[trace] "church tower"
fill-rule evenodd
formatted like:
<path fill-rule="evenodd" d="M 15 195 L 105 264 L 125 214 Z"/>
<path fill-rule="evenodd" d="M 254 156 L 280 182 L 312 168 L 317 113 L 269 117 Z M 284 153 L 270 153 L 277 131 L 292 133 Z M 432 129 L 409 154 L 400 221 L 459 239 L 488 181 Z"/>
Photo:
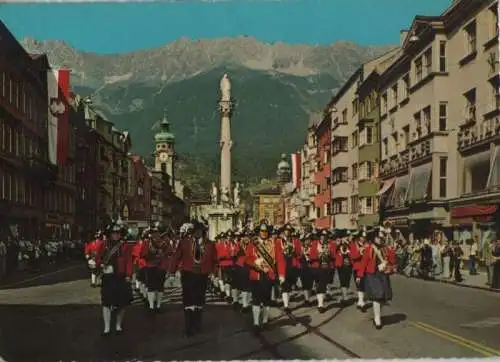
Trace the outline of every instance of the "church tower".
<path fill-rule="evenodd" d="M 155 171 L 160 171 L 168 174 L 171 187 L 175 187 L 175 177 L 174 173 L 175 161 L 175 148 L 174 150 L 175 139 L 174 135 L 170 131 L 170 125 L 165 114 L 162 121 L 160 123 L 160 131 L 154 135 L 155 143 L 155 150 L 154 154 L 155 160 Z"/>

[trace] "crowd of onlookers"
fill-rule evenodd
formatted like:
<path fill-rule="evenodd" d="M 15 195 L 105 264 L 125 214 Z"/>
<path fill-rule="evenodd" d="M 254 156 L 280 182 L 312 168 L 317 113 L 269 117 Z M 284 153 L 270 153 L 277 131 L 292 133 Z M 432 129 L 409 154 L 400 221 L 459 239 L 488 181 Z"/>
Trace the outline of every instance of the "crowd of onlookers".
<path fill-rule="evenodd" d="M 33 241 L 25 240 L 8 236 L 4 238 L 0 238 L 0 280 L 12 275 L 22 270 L 29 270 L 35 272 L 51 264 L 61 264 L 70 260 L 76 260 L 83 257 L 83 251 L 84 245 L 82 241 L 78 240 L 37 240 Z"/>
<path fill-rule="evenodd" d="M 405 240 L 396 241 L 397 268 L 398 272 L 409 277 L 416 277 L 426 279 L 440 278 L 463 283 L 465 274 L 472 275 L 479 275 L 479 268 L 486 270 L 485 283 L 495 289 L 500 289 L 500 239 L 493 238 L 487 241 L 480 247 L 476 239 L 470 239 L 463 243 L 437 238 L 430 239 L 426 238 L 421 240 L 417 239 L 412 242 Z"/>

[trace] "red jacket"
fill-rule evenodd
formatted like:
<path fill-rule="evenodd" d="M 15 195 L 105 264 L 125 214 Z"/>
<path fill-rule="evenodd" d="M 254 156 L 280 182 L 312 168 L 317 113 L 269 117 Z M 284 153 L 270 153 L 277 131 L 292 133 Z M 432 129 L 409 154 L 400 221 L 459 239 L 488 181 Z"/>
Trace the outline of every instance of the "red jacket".
<path fill-rule="evenodd" d="M 207 240 L 203 241 L 204 252 L 201 258 L 199 269 L 196 267 L 193 252 L 193 243 L 196 242 L 192 237 L 186 237 L 188 238 L 181 239 L 171 260 L 169 271 L 174 274 L 178 270 L 188 271 L 203 274 L 209 274 L 214 272 L 217 264 L 217 256 L 214 243 Z"/>
<path fill-rule="evenodd" d="M 361 261 L 362 259 L 362 255 L 361 248 L 357 242 L 352 242 L 350 245 L 350 254 L 353 261 L 353 269 L 357 271 L 358 270 L 362 267 Z M 367 243 L 363 244 L 362 248 L 366 247 Z"/>
<path fill-rule="evenodd" d="M 321 246 L 320 247 L 321 240 L 312 240 L 310 247 L 310 257 L 309 255 L 310 266 L 313 268 L 317 268 L 321 267 L 319 248 L 320 250 Z M 329 258 L 328 259 L 328 267 L 330 268 L 334 266 L 334 260 L 336 253 L 336 243 L 331 239 L 328 243 Z"/>
<path fill-rule="evenodd" d="M 93 256 L 95 253 L 96 244 L 98 241 L 98 239 L 94 240 L 89 242 L 85 244 L 84 250 L 84 254 L 87 256 Z"/>
<path fill-rule="evenodd" d="M 237 241 L 237 243 L 234 248 L 235 254 L 236 254 L 235 259 L 235 265 L 242 267 L 246 264 L 245 263 L 246 257 L 244 248 L 243 248 L 241 239 Z"/>
<path fill-rule="evenodd" d="M 344 266 L 344 257 L 347 257 L 350 265 L 353 265 L 353 261 L 351 252 L 350 247 L 350 245 L 346 245 L 347 250 L 347 254 L 343 255 L 341 251 L 341 247 L 340 245 L 336 247 L 335 260 L 335 267 L 338 268 Z"/>
<path fill-rule="evenodd" d="M 144 240 L 140 240 L 133 246 L 132 251 L 132 255 L 134 263 L 140 268 L 142 268 L 146 266 L 144 262 L 145 261 L 141 259 L 141 254 L 143 246 L 146 242 Z"/>
<path fill-rule="evenodd" d="M 233 243 L 225 240 L 222 240 L 215 245 L 218 262 L 221 267 L 229 267 L 233 265 L 234 261 L 233 256 L 237 254 L 234 253 L 234 248 Z"/>
<path fill-rule="evenodd" d="M 165 242 L 158 246 L 158 255 L 154 255 L 151 252 L 151 241 L 143 242 L 140 252 L 140 259 L 142 260 L 139 265 L 143 265 L 147 267 L 158 267 L 165 270 L 169 269 L 170 260 L 174 252 L 172 248 L 170 243 Z"/>
<path fill-rule="evenodd" d="M 132 250 L 126 242 L 123 242 L 119 250 L 116 254 L 116 264 L 113 266 L 116 268 L 115 273 L 120 274 L 124 274 L 129 277 L 131 277 L 133 272 L 133 265 Z M 103 262 L 103 257 L 105 256 L 108 247 L 107 243 L 101 240 L 97 240 L 95 244 L 96 265 L 102 266 Z"/>
<path fill-rule="evenodd" d="M 302 268 L 301 257 L 302 259 L 303 251 L 302 246 L 300 240 L 293 237 L 292 242 L 293 246 L 293 250 L 291 258 L 291 266 L 294 268 L 298 268 L 298 269 Z M 285 244 L 285 241 L 281 239 L 280 241 L 283 249 Z"/>
<path fill-rule="evenodd" d="M 276 280 L 278 277 L 285 278 L 286 266 L 286 261 L 284 257 L 280 239 L 275 240 L 269 239 L 265 241 L 269 245 L 268 250 L 270 250 L 270 256 L 275 260 L 275 265 L 271 265 L 271 268 L 267 269 L 267 274 L 270 280 Z M 260 280 L 260 269 L 256 262 L 258 258 L 264 258 L 258 255 L 257 249 L 254 243 L 258 243 L 261 241 L 254 241 L 247 246 L 245 253 L 246 257 L 245 262 L 250 268 L 249 279 L 252 280 Z M 277 271 L 278 275 L 277 277 L 274 271 L 274 267 Z M 265 261 L 262 265 L 266 265 Z"/>
<path fill-rule="evenodd" d="M 373 249 L 373 245 L 369 244 L 365 248 L 364 254 L 361 260 L 361 265 L 360 269 L 356 270 L 357 276 L 362 277 L 366 274 L 373 274 L 376 272 L 377 264 L 377 259 Z M 386 246 L 384 247 L 379 247 L 380 253 L 384 254 L 389 267 L 396 265 L 396 256 L 394 250 L 390 247 Z"/>

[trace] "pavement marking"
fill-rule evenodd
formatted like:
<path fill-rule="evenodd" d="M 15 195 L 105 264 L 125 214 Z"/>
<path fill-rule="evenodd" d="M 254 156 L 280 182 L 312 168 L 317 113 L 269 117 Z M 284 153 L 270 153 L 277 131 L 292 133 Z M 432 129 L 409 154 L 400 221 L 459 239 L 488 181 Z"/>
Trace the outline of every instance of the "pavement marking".
<path fill-rule="evenodd" d="M 74 269 L 80 268 L 83 266 L 79 264 L 71 266 L 65 268 L 50 272 L 41 274 L 38 275 L 30 278 L 19 281 L 13 283 L 0 285 L 0 289 L 5 289 L 22 285 L 26 283 L 40 279 L 49 276 L 54 275 Z"/>
<path fill-rule="evenodd" d="M 495 357 L 500 356 L 500 351 L 493 349 L 481 344 L 465 338 L 446 331 L 422 322 L 410 322 L 411 325 L 418 328 L 452 342 L 461 346 L 469 349 L 479 353 L 486 357 Z"/>
<path fill-rule="evenodd" d="M 461 326 L 467 328 L 489 328 L 494 327 L 500 325 L 500 318 L 492 317 L 493 318 L 489 318 L 479 321 L 466 324 L 462 324 Z"/>

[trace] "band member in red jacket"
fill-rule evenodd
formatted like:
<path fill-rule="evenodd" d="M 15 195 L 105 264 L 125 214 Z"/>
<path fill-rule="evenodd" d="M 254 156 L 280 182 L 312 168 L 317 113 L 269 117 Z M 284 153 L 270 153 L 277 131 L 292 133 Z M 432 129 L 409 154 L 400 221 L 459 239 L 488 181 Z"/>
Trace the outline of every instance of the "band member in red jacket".
<path fill-rule="evenodd" d="M 96 287 L 97 281 L 97 265 L 95 259 L 95 249 L 97 242 L 103 238 L 103 233 L 100 231 L 98 231 L 95 236 L 95 239 L 88 242 L 85 246 L 84 250 L 85 256 L 87 260 L 91 275 L 91 287 Z"/>
<path fill-rule="evenodd" d="M 365 289 L 366 297 L 373 302 L 373 323 L 377 329 L 382 329 L 381 310 L 381 304 L 386 303 L 392 299 L 392 289 L 390 281 L 390 276 L 393 272 L 396 264 L 396 259 L 394 250 L 384 243 L 386 236 L 383 228 L 381 227 L 370 231 L 367 239 L 372 242 L 366 246 L 361 262 L 361 266 L 357 273 L 358 278 L 365 278 Z"/>
<path fill-rule="evenodd" d="M 150 230 L 150 236 L 143 245 L 140 256 L 146 266 L 146 276 L 147 298 L 149 309 L 152 312 L 160 310 L 162 301 L 167 270 L 171 254 L 170 246 L 162 237 L 163 228 L 158 221 Z"/>
<path fill-rule="evenodd" d="M 262 327 L 267 325 L 269 318 L 269 309 L 271 305 L 271 297 L 273 286 L 279 282 L 281 284 L 285 281 L 286 263 L 280 241 L 274 241 L 269 238 L 269 226 L 263 222 L 259 228 L 259 236 L 247 245 L 246 253 L 246 263 L 250 269 L 249 276 L 252 295 L 252 308 L 254 329 L 257 334 L 261 327 L 262 320 Z"/>
<path fill-rule="evenodd" d="M 283 228 L 283 233 L 280 239 L 281 247 L 283 251 L 286 264 L 286 270 L 285 281 L 282 286 L 282 297 L 284 310 L 288 312 L 290 311 L 289 304 L 289 294 L 294 286 L 296 286 L 300 273 L 301 265 L 300 261 L 301 253 L 301 244 L 299 239 L 292 237 L 293 229 L 290 224 L 286 224 Z"/>
<path fill-rule="evenodd" d="M 222 237 L 216 245 L 217 258 L 220 271 L 220 282 L 221 290 L 227 302 L 230 303 L 232 302 L 231 293 L 231 284 L 234 261 L 232 257 L 232 241 L 233 233 L 230 231 L 228 231 L 223 238 Z"/>
<path fill-rule="evenodd" d="M 344 304 L 348 302 L 348 291 L 350 286 L 350 282 L 353 275 L 353 262 L 349 242 L 345 234 L 341 231 L 337 231 L 337 237 L 338 235 L 335 257 L 335 267 L 338 273 L 339 280 L 341 288 L 342 297 L 341 302 Z"/>
<path fill-rule="evenodd" d="M 116 310 L 116 323 L 115 330 L 117 334 L 121 334 L 122 330 L 122 324 L 125 312 L 125 307 L 131 304 L 133 297 L 130 282 L 133 271 L 133 265 L 131 251 L 129 245 L 124 239 L 126 231 L 121 222 L 118 221 L 111 224 L 107 229 L 107 235 L 106 240 L 99 240 L 96 244 L 96 262 L 102 272 L 101 293 L 102 311 L 104 323 L 104 336 L 109 336 L 111 331 L 111 316 L 112 310 Z"/>
<path fill-rule="evenodd" d="M 330 239 L 328 231 L 324 230 L 320 232 L 319 236 L 313 237 L 310 247 L 309 263 L 311 268 L 313 278 L 316 285 L 318 311 L 321 313 L 325 313 L 324 301 L 328 283 L 329 283 L 332 269 L 334 266 L 334 259 L 336 252 L 336 245 L 334 241 Z"/>
<path fill-rule="evenodd" d="M 141 234 L 140 238 L 137 242 L 132 248 L 132 255 L 134 267 L 135 279 L 135 287 L 136 291 L 144 300 L 147 296 L 147 291 L 145 285 L 145 264 L 143 259 L 141 259 L 141 251 L 146 240 L 149 236 L 149 230 L 144 230 Z"/>
<path fill-rule="evenodd" d="M 248 230 L 244 230 L 240 235 L 237 240 L 238 246 L 236 256 L 234 277 L 235 275 L 235 288 L 240 291 L 241 295 L 241 312 L 245 313 L 249 312 L 250 308 L 250 300 L 251 298 L 249 278 L 249 267 L 245 264 L 246 258 L 246 249 L 250 241 L 250 234 Z"/>
<path fill-rule="evenodd" d="M 201 329 L 202 314 L 206 293 L 209 275 L 214 272 L 217 261 L 217 256 L 214 244 L 208 240 L 206 226 L 194 219 L 191 224 L 185 224 L 181 227 L 186 235 L 182 238 L 179 243 L 170 263 L 170 273 L 175 273 L 179 268 L 181 271 L 181 280 L 185 322 L 185 332 L 188 337 L 195 333 L 199 333 Z"/>
<path fill-rule="evenodd" d="M 353 263 L 353 271 L 354 277 L 356 281 L 357 295 L 357 308 L 363 312 L 365 312 L 366 304 L 365 305 L 364 286 L 364 278 L 357 278 L 358 272 L 362 267 L 361 261 L 365 251 L 366 243 L 366 231 L 362 231 L 352 235 L 353 238 L 350 244 L 350 253 Z"/>

